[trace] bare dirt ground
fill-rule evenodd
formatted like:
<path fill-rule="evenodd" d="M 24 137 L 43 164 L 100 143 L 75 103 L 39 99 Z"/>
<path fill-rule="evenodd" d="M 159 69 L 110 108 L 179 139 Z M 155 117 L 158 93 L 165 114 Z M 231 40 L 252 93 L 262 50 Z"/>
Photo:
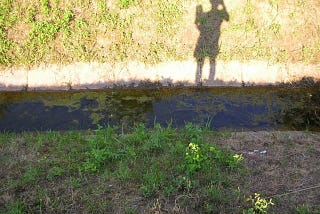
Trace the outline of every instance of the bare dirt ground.
<path fill-rule="evenodd" d="M 294 132 L 296 131 L 284 132 L 268 132 L 263 131 L 259 132 L 252 132 L 234 133 L 231 138 L 224 142 L 218 141 L 216 143 L 243 155 L 245 164 L 249 169 L 249 174 L 245 181 L 245 187 L 244 192 L 256 193 L 260 193 L 267 197 L 272 198 L 276 205 L 271 209 L 277 213 L 295 213 L 294 208 L 303 206 L 312 210 L 311 213 L 316 212 L 320 212 L 320 139 L 320 133 Z"/>

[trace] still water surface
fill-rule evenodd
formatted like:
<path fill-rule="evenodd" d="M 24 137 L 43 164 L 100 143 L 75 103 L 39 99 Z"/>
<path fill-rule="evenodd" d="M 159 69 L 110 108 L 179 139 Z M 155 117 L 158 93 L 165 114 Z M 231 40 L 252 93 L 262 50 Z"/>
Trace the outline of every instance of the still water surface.
<path fill-rule="evenodd" d="M 75 130 L 94 129 L 99 125 L 113 125 L 128 129 L 137 123 L 143 123 L 150 127 L 156 122 L 165 126 L 169 123 L 176 127 L 182 126 L 187 122 L 202 124 L 210 124 L 212 129 L 253 130 L 300 130 L 311 129 L 316 131 L 320 130 L 317 119 L 317 115 L 311 115 L 320 105 L 320 87 L 293 89 L 274 87 L 255 88 L 245 87 L 243 88 L 200 88 L 163 89 L 145 90 L 138 89 L 87 91 L 47 92 L 0 92 L 0 131 L 12 131 L 16 132 L 27 131 L 62 130 L 77 129 Z M 311 114 L 306 114 L 310 110 Z"/>

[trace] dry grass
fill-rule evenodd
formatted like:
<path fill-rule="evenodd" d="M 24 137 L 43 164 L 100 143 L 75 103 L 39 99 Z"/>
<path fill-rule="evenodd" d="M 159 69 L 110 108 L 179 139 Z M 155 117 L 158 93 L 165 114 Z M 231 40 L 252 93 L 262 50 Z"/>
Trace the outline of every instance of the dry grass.
<path fill-rule="evenodd" d="M 0 64 L 5 67 L 23 65 L 38 65 L 42 63 L 68 63 L 80 61 L 95 61 L 113 63 L 121 62 L 138 61 L 151 64 L 172 60 L 182 60 L 193 59 L 196 44 L 200 33 L 195 25 L 197 5 L 202 5 L 206 13 L 211 10 L 210 0 L 148 1 L 135 0 L 129 1 L 123 0 L 101 1 L 96 0 L 88 2 L 80 0 L 72 1 L 55 0 L 29 1 L 18 1 L 2 0 L 0 18 Z M 319 20 L 319 2 L 315 0 L 305 1 L 306 0 L 238 1 L 225 0 L 226 11 L 228 12 L 230 19 L 222 23 L 219 44 L 218 60 L 238 60 L 245 61 L 253 59 L 267 60 L 271 62 L 301 62 L 309 64 L 318 64 L 320 59 L 320 26 L 316 20 Z M 219 33 L 219 29 L 214 29 L 213 34 Z"/>
<path fill-rule="evenodd" d="M 252 193 L 256 192 L 261 193 L 267 197 L 273 198 L 275 205 L 272 209 L 275 213 L 296 213 L 294 207 L 298 207 L 304 205 L 314 212 L 320 211 L 319 203 L 320 195 L 320 164 L 319 160 L 320 150 L 320 135 L 316 133 L 290 132 L 267 132 L 254 132 L 234 133 L 231 138 L 225 143 L 217 141 L 218 144 L 233 151 L 244 155 L 245 164 L 250 170 L 249 174 L 245 180 L 246 185 L 243 191 Z"/>

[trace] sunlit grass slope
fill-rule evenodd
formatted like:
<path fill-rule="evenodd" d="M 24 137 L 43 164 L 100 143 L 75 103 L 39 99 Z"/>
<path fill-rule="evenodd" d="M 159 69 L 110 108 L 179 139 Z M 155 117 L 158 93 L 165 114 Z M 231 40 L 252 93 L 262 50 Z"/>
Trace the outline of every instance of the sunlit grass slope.
<path fill-rule="evenodd" d="M 81 61 L 89 62 L 94 61 L 112 63 L 135 61 L 151 64 L 168 61 L 187 60 L 193 59 L 193 54 L 199 35 L 195 22 L 197 5 L 202 5 L 205 11 L 210 11 L 210 0 L 199 0 L 195 1 L 187 0 L 111 0 L 107 1 L 99 0 L 86 1 L 82 0 L 42 0 L 38 1 L 26 0 L 0 0 L 0 67 L 19 66 L 34 66 L 43 63 L 69 63 Z M 310 64 L 318 64 L 320 60 L 320 40 L 319 13 L 320 5 L 318 0 L 278 0 L 240 1 L 225 0 L 226 9 L 230 19 L 222 23 L 221 34 L 219 41 L 220 49 L 217 60 L 238 60 L 245 61 L 253 59 L 266 60 L 273 62 L 301 62 Z"/>

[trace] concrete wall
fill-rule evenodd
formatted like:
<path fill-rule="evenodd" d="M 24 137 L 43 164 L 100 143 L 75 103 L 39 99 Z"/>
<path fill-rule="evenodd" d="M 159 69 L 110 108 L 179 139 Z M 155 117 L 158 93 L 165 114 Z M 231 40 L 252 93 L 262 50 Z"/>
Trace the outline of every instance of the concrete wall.
<path fill-rule="evenodd" d="M 196 61 L 169 62 L 163 63 L 152 66 L 148 66 L 138 62 L 133 62 L 122 64 L 113 65 L 105 63 L 84 63 L 80 62 L 68 65 L 43 65 L 39 67 L 29 69 L 19 68 L 11 68 L 0 72 L 0 90 L 58 90 L 81 89 L 95 89 L 110 88 L 116 86 L 137 86 L 141 81 L 156 82 L 160 83 L 164 86 L 171 85 L 178 85 L 193 86 L 197 85 L 196 79 L 197 71 L 197 66 Z M 229 86 L 254 85 L 276 85 L 280 83 L 288 83 L 298 81 L 305 77 L 311 77 L 316 81 L 320 81 L 320 65 L 286 64 L 270 64 L 264 61 L 251 61 L 245 62 L 232 61 L 228 62 L 219 62 L 215 65 L 211 65 L 207 62 L 204 66 L 201 78 L 203 86 Z"/>

